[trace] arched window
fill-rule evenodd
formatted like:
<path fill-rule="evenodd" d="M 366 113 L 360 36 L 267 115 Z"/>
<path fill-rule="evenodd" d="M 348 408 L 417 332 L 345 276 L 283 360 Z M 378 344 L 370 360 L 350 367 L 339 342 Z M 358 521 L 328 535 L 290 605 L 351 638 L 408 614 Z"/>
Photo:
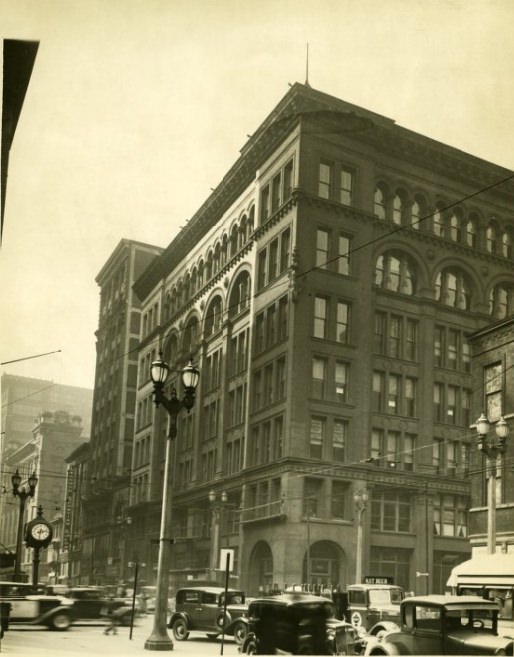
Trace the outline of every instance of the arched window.
<path fill-rule="evenodd" d="M 486 248 L 489 253 L 494 254 L 497 252 L 498 240 L 498 233 L 496 225 L 494 222 L 491 222 L 486 230 Z"/>
<path fill-rule="evenodd" d="M 255 209 L 253 205 L 250 210 L 250 211 L 247 223 L 247 240 L 248 242 L 250 238 L 254 231 L 254 223 Z"/>
<path fill-rule="evenodd" d="M 195 350 L 198 344 L 199 329 L 198 320 L 196 317 L 192 317 L 188 322 L 186 326 L 184 331 L 183 348 L 185 355 Z"/>
<path fill-rule="evenodd" d="M 178 309 L 178 307 L 177 290 L 175 286 L 171 291 L 170 300 L 170 317 L 176 313 Z"/>
<path fill-rule="evenodd" d="M 374 195 L 374 214 L 380 219 L 386 219 L 386 208 L 385 193 L 380 187 L 376 187 Z"/>
<path fill-rule="evenodd" d="M 461 271 L 455 268 L 448 268 L 438 274 L 435 285 L 436 299 L 445 305 L 464 310 L 469 310 L 471 305 L 471 298 L 470 285 L 465 274 Z"/>
<path fill-rule="evenodd" d="M 219 242 L 215 245 L 215 249 L 213 259 L 213 268 L 212 275 L 214 275 L 219 272 L 221 265 L 221 247 Z"/>
<path fill-rule="evenodd" d="M 433 214 L 432 221 L 432 229 L 434 234 L 440 237 L 444 237 L 444 221 L 442 205 L 441 204 L 437 204 Z"/>
<path fill-rule="evenodd" d="M 461 222 L 460 217 L 454 211 L 449 218 L 449 227 L 450 239 L 455 242 L 460 242 L 462 235 Z"/>
<path fill-rule="evenodd" d="M 221 267 L 222 267 L 227 263 L 228 257 L 229 248 L 228 247 L 228 238 L 226 234 L 224 234 L 222 239 L 221 254 Z"/>
<path fill-rule="evenodd" d="M 428 215 L 427 204 L 425 198 L 419 194 L 414 195 L 414 199 L 411 210 L 411 227 L 415 229 L 419 229 L 422 225 L 423 221 Z"/>
<path fill-rule="evenodd" d="M 168 291 L 165 296 L 165 301 L 163 310 L 164 320 L 164 321 L 168 320 L 171 316 L 171 291 Z"/>
<path fill-rule="evenodd" d="M 384 289 L 412 296 L 416 291 L 416 272 L 415 265 L 409 256 L 399 251 L 390 251 L 378 257 L 375 270 L 375 285 Z"/>
<path fill-rule="evenodd" d="M 250 296 L 250 277 L 248 272 L 242 272 L 238 277 L 235 282 L 230 296 L 228 312 L 230 317 L 233 317 L 240 313 L 248 307 Z"/>
<path fill-rule="evenodd" d="M 190 299 L 191 295 L 190 276 L 188 272 L 185 277 L 184 281 L 183 298 L 183 302 L 186 303 Z"/>
<path fill-rule="evenodd" d="M 202 288 L 204 284 L 204 264 L 203 260 L 199 262 L 198 269 L 198 290 Z"/>
<path fill-rule="evenodd" d="M 513 253 L 513 246 L 512 229 L 508 228 L 503 231 L 502 237 L 502 255 L 507 258 L 512 259 Z"/>
<path fill-rule="evenodd" d="M 237 253 L 238 247 L 238 228 L 236 224 L 232 227 L 232 229 L 230 235 L 230 257 L 232 257 Z"/>
<path fill-rule="evenodd" d="M 244 215 L 241 221 L 238 233 L 238 249 L 242 248 L 246 242 L 246 218 Z"/>
<path fill-rule="evenodd" d="M 491 291 L 489 298 L 489 311 L 492 317 L 496 319 L 503 319 L 514 314 L 514 285 L 501 284 L 494 287 Z"/>
<path fill-rule="evenodd" d="M 177 309 L 176 307 L 177 312 L 182 306 L 183 302 L 183 284 L 181 280 L 177 285 L 177 295 L 176 299 L 177 303 Z"/>
<path fill-rule="evenodd" d="M 477 245 L 477 220 L 470 216 L 466 224 L 466 236 L 465 234 L 466 245 L 474 249 Z"/>
<path fill-rule="evenodd" d="M 403 204 L 401 198 L 397 193 L 393 200 L 393 222 L 398 225 L 402 225 Z"/>
<path fill-rule="evenodd" d="M 191 287 L 190 285 L 191 294 L 195 294 L 196 293 L 198 289 L 197 285 L 198 285 L 197 273 L 197 269 L 198 268 L 194 267 L 191 274 Z"/>
<path fill-rule="evenodd" d="M 218 331 L 221 327 L 222 315 L 222 305 L 221 298 L 218 296 L 213 299 L 209 305 L 206 313 L 205 322 L 205 333 L 206 337 L 207 337 Z"/>
<path fill-rule="evenodd" d="M 205 273 L 206 281 L 210 280 L 210 279 L 213 275 L 213 255 L 212 251 L 210 251 L 207 256 L 205 269 Z"/>

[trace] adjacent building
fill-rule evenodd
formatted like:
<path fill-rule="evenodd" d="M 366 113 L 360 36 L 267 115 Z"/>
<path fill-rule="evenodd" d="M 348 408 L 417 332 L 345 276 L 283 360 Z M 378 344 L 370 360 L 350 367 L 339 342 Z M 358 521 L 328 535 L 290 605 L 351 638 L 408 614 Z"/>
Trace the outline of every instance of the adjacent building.
<path fill-rule="evenodd" d="M 180 414 L 178 439 L 173 444 L 172 585 L 213 577 L 217 574 L 219 547 L 234 549 L 236 581 L 251 595 L 293 583 L 343 587 L 352 582 L 359 563 L 363 575 L 389 577 L 409 590 L 442 592 L 452 567 L 469 556 L 470 456 L 477 443 L 472 429 L 474 408 L 469 335 L 513 313 L 514 190 L 512 172 L 403 128 L 390 119 L 296 83 L 241 149 L 241 155 L 200 209 L 134 285 L 141 302 L 142 323 L 138 354 L 137 406 L 130 492 L 131 547 L 147 565 L 146 579 L 155 579 L 167 416 L 153 405 L 150 363 L 161 350 L 172 369 L 168 389 L 179 386 L 179 371 L 192 357 L 202 375 L 194 409 Z M 363 537 L 358 554 L 359 521 Z"/>
<path fill-rule="evenodd" d="M 96 281 L 100 288 L 100 309 L 98 327 L 96 334 L 96 367 L 90 442 L 88 456 L 88 484 L 82 489 L 82 528 L 80 534 L 80 523 L 76 524 L 76 532 L 71 534 L 68 550 L 80 549 L 80 575 L 76 569 L 69 573 L 73 581 L 80 579 L 80 583 L 115 583 L 124 578 L 127 565 L 122 548 L 125 538 L 126 517 L 125 512 L 129 502 L 131 465 L 138 370 L 138 350 L 141 318 L 140 302 L 132 289 L 133 282 L 162 250 L 158 247 L 122 239 L 97 276 Z"/>
<path fill-rule="evenodd" d="M 495 523 L 495 552 L 514 553 L 514 397 L 514 318 L 508 317 L 491 324 L 469 336 L 473 351 L 473 402 L 474 414 L 477 419 L 483 412 L 490 423 L 490 427 L 486 442 L 495 446 L 500 444 L 495 428 L 496 424 L 503 417 L 509 428 L 509 434 L 505 442 L 505 450 L 487 455 L 486 451 L 474 450 L 471 468 L 471 483 L 470 536 L 473 556 L 488 551 L 487 541 L 488 511 L 490 505 L 488 480 L 494 467 L 495 499 L 493 503 Z M 478 445 L 478 436 L 475 432 L 475 440 Z"/>

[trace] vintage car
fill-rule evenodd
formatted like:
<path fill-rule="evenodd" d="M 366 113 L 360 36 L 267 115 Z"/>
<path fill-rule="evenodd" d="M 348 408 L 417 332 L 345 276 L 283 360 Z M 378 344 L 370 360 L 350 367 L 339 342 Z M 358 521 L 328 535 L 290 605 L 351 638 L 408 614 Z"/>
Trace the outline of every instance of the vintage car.
<path fill-rule="evenodd" d="M 205 632 L 209 638 L 215 638 L 222 633 L 233 637 L 238 644 L 242 643 L 246 635 L 247 629 L 246 617 L 247 609 L 244 592 L 232 589 L 227 589 L 227 599 L 225 608 L 225 591 L 223 587 L 208 586 L 204 587 L 191 587 L 179 589 L 176 594 L 175 609 L 169 621 L 168 626 L 172 631 L 176 640 L 181 641 L 187 639 L 191 631 Z"/>
<path fill-rule="evenodd" d="M 238 651 L 247 654 L 274 654 L 279 653 L 321 655 L 337 654 L 342 655 L 354 655 L 361 654 L 364 644 L 357 628 L 345 621 L 335 618 L 335 605 L 331 599 L 309 594 L 294 592 L 251 600 L 248 609 L 248 634 Z"/>
<path fill-rule="evenodd" d="M 475 655 L 513 655 L 514 646 L 513 639 L 498 636 L 498 604 L 472 596 L 427 595 L 407 598 L 401 603 L 399 628 L 380 635 L 367 642 L 364 655 L 443 655 L 452 654 Z"/>
<path fill-rule="evenodd" d="M 0 601 L 2 606 L 1 631 L 2 635 L 8 629 L 10 624 L 18 624 L 41 625 L 53 630 L 61 631 L 66 630 L 70 627 L 74 619 L 72 607 L 72 602 L 60 596 L 41 594 L 39 588 L 27 583 L 4 581 L 0 581 Z"/>
<path fill-rule="evenodd" d="M 391 622 L 399 624 L 400 603 L 405 597 L 404 589 L 399 586 L 390 584 L 365 583 L 349 585 L 346 591 L 348 608 L 344 611 L 346 619 L 357 627 L 361 627 L 368 631 L 373 627 L 375 632 L 381 628 L 385 629 L 389 627 Z"/>
<path fill-rule="evenodd" d="M 79 622 L 83 620 L 90 621 L 105 621 L 108 616 L 108 609 L 115 611 L 121 625 L 128 626 L 131 624 L 132 614 L 131 598 L 121 598 L 109 597 L 101 587 L 72 587 L 66 591 L 65 596 L 72 604 L 72 612 L 75 619 Z"/>

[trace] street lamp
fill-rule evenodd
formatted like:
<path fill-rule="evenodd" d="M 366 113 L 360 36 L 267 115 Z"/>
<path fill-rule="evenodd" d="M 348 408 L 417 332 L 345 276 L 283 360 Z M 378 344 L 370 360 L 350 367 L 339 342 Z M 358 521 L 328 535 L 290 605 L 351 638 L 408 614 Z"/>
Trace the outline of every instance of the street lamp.
<path fill-rule="evenodd" d="M 220 544 L 220 523 L 222 510 L 226 505 L 228 501 L 228 497 L 226 491 L 221 492 L 219 500 L 215 491 L 211 490 L 208 496 L 212 511 L 212 523 L 211 527 L 212 543 L 212 547 L 210 565 L 211 578 L 217 581 L 216 571 L 217 567 Z"/>
<path fill-rule="evenodd" d="M 476 422 L 476 427 L 478 435 L 478 449 L 486 455 L 486 473 L 488 473 L 488 487 L 487 496 L 488 500 L 487 519 L 487 548 L 489 554 L 494 554 L 496 550 L 496 479 L 497 455 L 505 452 L 508 429 L 507 423 L 502 415 L 495 426 L 497 441 L 493 437 L 490 441 L 486 439 L 491 425 L 483 412 Z"/>
<path fill-rule="evenodd" d="M 16 555 L 15 566 L 13 576 L 13 581 L 21 581 L 21 557 L 22 547 L 23 525 L 26 501 L 27 497 L 33 497 L 38 480 L 35 472 L 27 479 L 28 489 L 24 487 L 20 488 L 22 478 L 17 469 L 15 474 L 11 477 L 13 496 L 19 497 L 20 501 L 16 548 Z"/>
<path fill-rule="evenodd" d="M 181 373 L 182 384 L 184 389 L 184 399 L 179 400 L 174 387 L 169 398 L 164 394 L 163 389 L 169 373 L 169 366 L 162 359 L 162 352 L 160 358 L 151 364 L 150 374 L 154 387 L 154 402 L 157 408 L 161 403 L 169 414 L 168 432 L 166 444 L 160 531 L 157 569 L 156 598 L 153 630 L 144 647 L 149 650 L 173 650 L 173 643 L 167 632 L 166 622 L 167 618 L 168 596 L 168 552 L 165 548 L 165 543 L 172 544 L 172 539 L 167 536 L 167 519 L 171 509 L 171 497 L 169 481 L 171 446 L 173 440 L 177 435 L 177 415 L 183 407 L 189 411 L 193 406 L 195 399 L 195 393 L 199 380 L 199 370 L 193 364 L 191 360 Z"/>
<path fill-rule="evenodd" d="M 356 568 L 355 583 L 360 584 L 362 581 L 362 552 L 363 538 L 362 515 L 366 508 L 369 497 L 366 489 L 361 490 L 355 490 L 353 495 L 355 510 L 357 514 L 357 535 L 356 558 Z"/>

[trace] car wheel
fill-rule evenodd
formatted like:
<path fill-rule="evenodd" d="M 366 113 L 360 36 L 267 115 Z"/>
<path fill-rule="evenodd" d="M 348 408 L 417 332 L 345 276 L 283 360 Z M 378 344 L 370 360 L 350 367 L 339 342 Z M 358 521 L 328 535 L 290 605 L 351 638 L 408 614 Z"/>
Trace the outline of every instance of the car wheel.
<path fill-rule="evenodd" d="M 59 612 L 54 615 L 50 620 L 50 629 L 58 631 L 62 631 L 66 630 L 71 626 L 72 622 L 71 616 L 65 612 Z"/>
<path fill-rule="evenodd" d="M 257 645 L 255 638 L 251 638 L 245 642 L 242 652 L 249 655 L 258 654 Z"/>
<path fill-rule="evenodd" d="M 178 641 L 188 640 L 189 633 L 185 619 L 179 618 L 174 621 L 172 629 L 174 638 Z"/>
<path fill-rule="evenodd" d="M 246 624 L 240 621 L 239 621 L 234 624 L 233 629 L 233 634 L 235 642 L 239 645 L 241 645 L 246 637 L 248 632 L 248 629 Z"/>

